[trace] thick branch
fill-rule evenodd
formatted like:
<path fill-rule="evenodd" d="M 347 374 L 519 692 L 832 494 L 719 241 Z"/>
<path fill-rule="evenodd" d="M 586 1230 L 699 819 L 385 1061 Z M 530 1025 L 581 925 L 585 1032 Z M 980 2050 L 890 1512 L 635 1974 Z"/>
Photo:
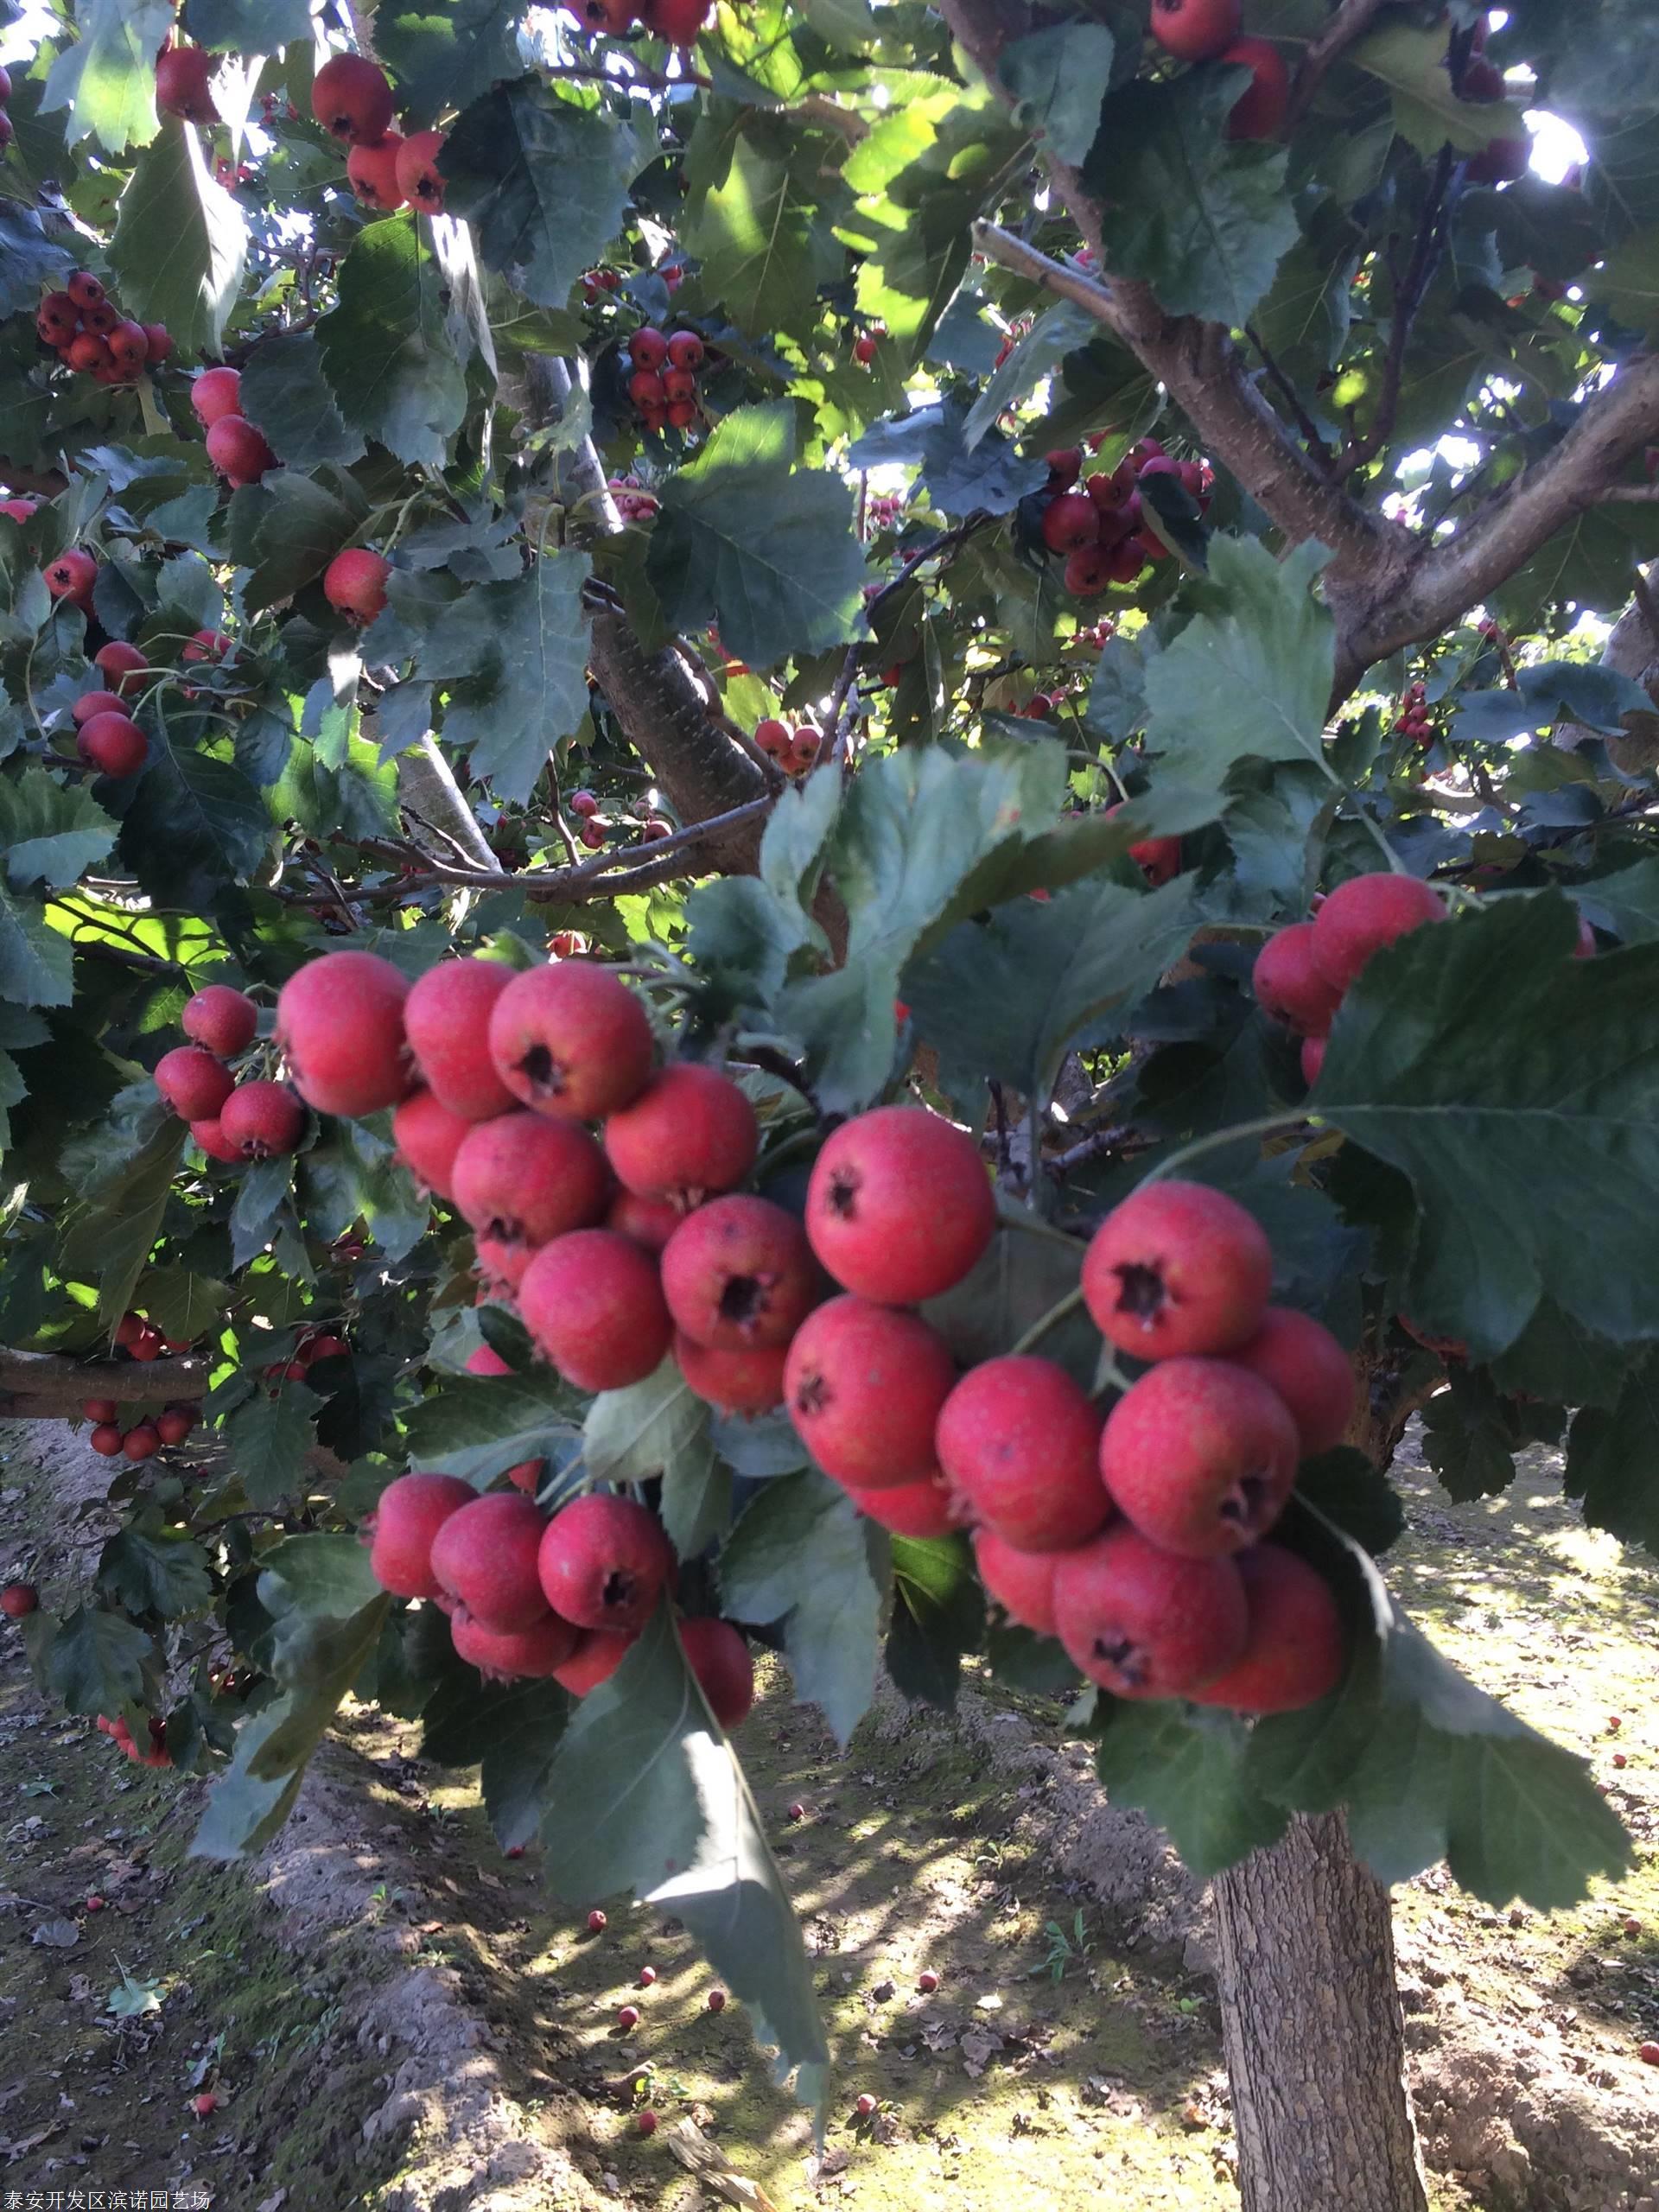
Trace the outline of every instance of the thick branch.
<path fill-rule="evenodd" d="M 0 1416 L 60 1419 L 79 1414 L 83 1400 L 108 1399 L 123 1404 L 160 1400 L 199 1401 L 208 1388 L 212 1363 L 204 1357 L 186 1357 L 150 1362 L 76 1361 L 65 1356 L 0 1348 Z"/>

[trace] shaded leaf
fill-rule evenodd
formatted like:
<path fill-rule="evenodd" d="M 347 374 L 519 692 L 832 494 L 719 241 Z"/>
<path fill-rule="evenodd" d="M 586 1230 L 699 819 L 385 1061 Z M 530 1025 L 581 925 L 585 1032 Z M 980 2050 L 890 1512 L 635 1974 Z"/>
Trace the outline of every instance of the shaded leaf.
<path fill-rule="evenodd" d="M 1099 22 L 1071 22 L 1020 36 L 1003 47 L 997 59 L 997 76 L 1016 101 L 1015 118 L 1057 160 L 1075 166 L 1084 162 L 1099 127 L 1102 105 L 1111 80 L 1116 42 L 1109 29 Z"/>
<path fill-rule="evenodd" d="M 19 778 L 0 781 L 0 849 L 4 855 L 7 874 L 14 889 L 23 890 L 39 882 L 58 890 L 73 885 L 86 868 L 109 853 L 115 842 L 117 825 L 83 787 L 63 785 L 43 767 L 30 767 Z"/>
<path fill-rule="evenodd" d="M 276 333 L 257 344 L 242 365 L 239 397 L 242 413 L 260 429 L 280 459 L 296 467 L 309 467 L 324 461 L 348 464 L 362 458 L 366 447 L 361 432 L 344 422 L 325 377 L 320 348 L 311 334 Z"/>
<path fill-rule="evenodd" d="M 116 230 L 107 254 L 126 314 L 139 321 L 164 323 L 181 349 L 216 354 L 237 299 L 246 257 L 247 222 L 234 196 L 210 175 L 196 130 L 168 116 L 151 145 L 139 156 L 118 206 Z"/>
<path fill-rule="evenodd" d="M 448 441 L 465 418 L 467 395 L 463 361 L 456 358 L 444 308 L 441 272 L 420 244 L 417 226 L 398 218 L 372 223 L 359 233 L 338 268 L 336 306 L 317 325 L 316 337 L 327 378 L 343 420 L 407 463 L 442 464 Z"/>

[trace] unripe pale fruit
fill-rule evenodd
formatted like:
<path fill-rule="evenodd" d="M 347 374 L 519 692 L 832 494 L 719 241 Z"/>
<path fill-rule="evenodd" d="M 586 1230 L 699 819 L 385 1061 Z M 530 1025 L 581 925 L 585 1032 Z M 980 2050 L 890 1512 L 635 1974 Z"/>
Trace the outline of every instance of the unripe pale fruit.
<path fill-rule="evenodd" d="M 1052 1583 L 1056 1631 L 1068 1655 L 1089 1679 L 1124 1698 L 1161 1698 L 1189 1694 L 1235 1664 L 1246 1648 L 1249 1613 L 1239 1568 L 1231 1559 L 1184 1560 L 1160 1549 L 1131 1528 L 1117 1523 L 1087 1545 L 1058 1557 Z"/>
<path fill-rule="evenodd" d="M 880 1107 L 843 1124 L 827 1139 L 815 1163 L 809 1186 L 804 1224 L 814 1251 L 836 1281 L 861 1297 L 893 1304 L 911 1304 L 941 1294 L 963 1278 L 984 1253 L 995 1228 L 995 1204 L 990 1184 L 973 1141 L 945 1120 L 922 1109 Z"/>
<path fill-rule="evenodd" d="M 365 548 L 348 548 L 336 556 L 322 574 L 322 591 L 331 605 L 359 627 L 372 622 L 386 607 L 386 581 L 391 573 L 391 564 L 381 556 Z"/>
<path fill-rule="evenodd" d="M 728 1733 L 741 1725 L 753 1707 L 754 1694 L 753 1667 L 750 1649 L 740 1632 L 728 1623 L 709 1618 L 683 1619 L 677 1626 L 685 1658 L 717 1722 Z"/>
<path fill-rule="evenodd" d="M 153 1423 L 146 1421 L 127 1432 L 122 1440 L 122 1452 L 126 1459 L 136 1463 L 152 1458 L 160 1446 L 159 1433 Z"/>
<path fill-rule="evenodd" d="M 759 1128 L 752 1103 L 737 1084 L 717 1070 L 695 1062 L 677 1062 L 667 1066 L 629 1106 L 610 1116 L 604 1134 L 605 1150 L 620 1182 L 639 1196 L 673 1201 L 685 1209 L 697 1205 L 705 1195 L 728 1192 L 747 1177 L 759 1151 Z"/>
<path fill-rule="evenodd" d="M 1313 957 L 1328 984 L 1340 994 L 1345 994 L 1375 952 L 1421 926 L 1446 919 L 1446 909 L 1439 891 L 1414 877 L 1379 872 L 1351 879 L 1327 895 L 1313 921 Z"/>
<path fill-rule="evenodd" d="M 1147 1540 L 1185 1558 L 1206 1558 L 1240 1550 L 1266 1533 L 1278 1519 L 1294 1484 L 1299 1457 L 1298 1431 L 1287 1406 L 1267 1382 L 1228 1361 L 1180 1357 L 1164 1362 L 1134 1384 L 1109 1414 L 1100 1443 L 1100 1471 L 1113 1501 Z"/>
<path fill-rule="evenodd" d="M 677 1331 L 673 1344 L 674 1357 L 688 1388 L 698 1397 L 728 1414 L 753 1415 L 772 1410 L 785 1402 L 784 1370 L 787 1356 L 786 1344 L 738 1350 L 712 1349 Z"/>
<path fill-rule="evenodd" d="M 257 1028 L 257 1010 L 253 1001 L 240 991 L 226 985 L 208 985 L 187 1001 L 180 1022 L 187 1037 L 222 1058 L 233 1057 L 251 1045 Z"/>
<path fill-rule="evenodd" d="M 438 166 L 438 156 L 445 143 L 444 134 L 435 129 L 415 133 L 404 141 L 397 153 L 396 169 L 397 183 L 404 197 L 418 211 L 430 214 L 440 211 L 443 207 L 446 181 Z"/>
<path fill-rule="evenodd" d="M 1239 36 L 1242 16 L 1241 0 L 1153 0 L 1151 27 L 1153 37 L 1170 54 L 1185 61 L 1199 61 L 1217 56 Z"/>
<path fill-rule="evenodd" d="M 296 1149 L 305 1131 L 305 1108 L 285 1084 L 263 1079 L 238 1085 L 219 1111 L 219 1125 L 221 1140 L 239 1159 L 259 1160 L 284 1156 Z"/>
<path fill-rule="evenodd" d="M 1242 38 L 1227 46 L 1216 58 L 1221 65 L 1249 68 L 1253 77 L 1229 113 L 1227 136 L 1234 141 L 1268 140 L 1278 136 L 1285 121 L 1289 99 L 1289 73 L 1284 57 L 1270 42 L 1258 38 Z"/>
<path fill-rule="evenodd" d="M 372 1536 L 370 1570 L 380 1587 L 401 1597 L 432 1599 L 441 1595 L 442 1588 L 432 1570 L 432 1544 L 447 1518 L 476 1501 L 476 1493 L 460 1478 L 437 1474 L 411 1473 L 395 1479 L 381 1495 L 367 1528 Z"/>
<path fill-rule="evenodd" d="M 117 693 L 124 698 L 131 696 L 142 688 L 142 679 L 148 668 L 147 656 L 135 645 L 122 640 L 111 640 L 102 647 L 94 657 L 94 664 L 105 675 Z"/>
<path fill-rule="evenodd" d="M 667 1200 L 643 1198 L 623 1188 L 614 1195 L 605 1217 L 605 1226 L 631 1238 L 648 1251 L 661 1254 L 685 1217 L 681 1210 Z"/>
<path fill-rule="evenodd" d="M 1332 1449 L 1342 1441 L 1352 1415 L 1355 1400 L 1355 1380 L 1351 1357 L 1328 1329 L 1314 1319 L 1292 1309 L 1269 1306 L 1259 1331 L 1245 1344 L 1229 1354 L 1229 1359 L 1266 1382 L 1286 1405 L 1296 1427 L 1301 1456 L 1311 1457 Z"/>
<path fill-rule="evenodd" d="M 203 428 L 210 428 L 221 418 L 239 415 L 239 372 L 231 367 L 216 367 L 205 371 L 193 381 L 190 394 L 191 405 Z"/>
<path fill-rule="evenodd" d="M 785 1345 L 820 1295 L 821 1278 L 800 1221 L 784 1209 L 761 1198 L 739 1194 L 717 1198 L 692 1213 L 680 1226 L 662 1253 L 662 1290 L 677 1328 L 700 1344 L 731 1352 Z"/>
<path fill-rule="evenodd" d="M 407 197 L 397 178 L 398 156 L 404 142 L 397 133 L 390 133 L 377 143 L 353 145 L 347 157 L 346 176 L 359 203 L 378 212 L 392 212 L 404 205 Z"/>
<path fill-rule="evenodd" d="M 429 1090 L 421 1090 L 398 1104 L 393 1114 L 392 1134 L 399 1156 L 418 1185 L 448 1200 L 453 1198 L 452 1177 L 455 1155 L 462 1141 L 475 1126 L 446 1109 Z"/>
<path fill-rule="evenodd" d="M 394 105 L 391 86 L 381 69 L 363 56 L 347 54 L 334 56 L 316 73 L 312 86 L 312 108 L 315 119 L 336 139 L 354 143 L 374 143 L 384 138 L 392 121 Z"/>
<path fill-rule="evenodd" d="M 602 1218 L 611 1192 L 604 1156 L 595 1141 L 581 1127 L 521 1110 L 468 1126 L 454 1159 L 451 1180 L 454 1205 L 476 1231 L 499 1242 L 540 1247 L 573 1230 L 588 1227 Z"/>
<path fill-rule="evenodd" d="M 951 1354 L 942 1338 L 920 1318 L 854 1295 L 835 1298 L 806 1318 L 791 1344 L 785 1370 L 786 1402 L 792 1422 L 817 1463 L 832 1478 L 854 1490 L 871 1490 L 918 1482 L 935 1471 L 934 1433 L 939 1413 L 956 1380 Z"/>
<path fill-rule="evenodd" d="M 1012 1620 L 1042 1635 L 1056 1634 L 1053 1592 L 1054 1573 L 1060 1554 L 1026 1552 L 1010 1544 L 985 1528 L 974 1532 L 973 1543 L 979 1575 L 987 1595 L 1001 1605 Z"/>
<path fill-rule="evenodd" d="M 498 1000 L 513 979 L 516 971 L 499 962 L 480 957 L 445 961 L 417 979 L 410 988 L 403 1009 L 406 1038 L 420 1072 L 435 1097 L 452 1113 L 467 1121 L 485 1121 L 508 1111 L 516 1101 L 496 1071 L 489 1053 L 489 1022 Z"/>
<path fill-rule="evenodd" d="M 10 1618 L 21 1619 L 35 1612 L 39 1605 L 38 1590 L 31 1584 L 14 1580 L 0 1588 L 0 1613 Z"/>
<path fill-rule="evenodd" d="M 1247 1639 L 1240 1657 L 1224 1672 L 1191 1693 L 1196 1702 L 1256 1714 L 1299 1710 L 1336 1689 L 1346 1668 L 1345 1642 L 1337 1604 L 1326 1583 L 1304 1559 L 1278 1545 L 1267 1541 L 1241 1554 L 1236 1563 L 1243 1585 L 1248 1610 Z"/>
<path fill-rule="evenodd" d="M 123 1433 L 118 1426 L 111 1422 L 101 1423 L 93 1428 L 88 1439 L 90 1447 L 100 1456 L 111 1457 L 118 1455 L 122 1450 Z"/>
<path fill-rule="evenodd" d="M 1253 1336 L 1266 1309 L 1272 1281 L 1272 1251 L 1266 1234 L 1250 1214 L 1235 1200 L 1207 1185 L 1173 1180 L 1147 1184 L 1116 1207 L 1096 1233 L 1084 1257 L 1082 1287 L 1089 1313 L 1108 1340 L 1141 1361 L 1227 1352 Z"/>
<path fill-rule="evenodd" d="M 672 1587 L 676 1569 L 675 1554 L 662 1526 L 643 1505 L 620 1496 L 594 1492 L 576 1498 L 555 1515 L 540 1539 L 539 1583 L 547 1604 L 563 1618 L 587 1629 L 613 1634 L 636 1633 L 647 1622 L 664 1589 Z"/>
<path fill-rule="evenodd" d="M 118 779 L 134 775 L 145 765 L 149 749 L 143 732 L 126 715 L 105 712 L 92 716 L 77 733 L 77 750 L 82 758 L 102 772 Z"/>
<path fill-rule="evenodd" d="M 451 1638 L 456 1656 L 475 1667 L 487 1681 L 549 1678 L 572 1656 L 581 1638 L 581 1631 L 553 1613 L 548 1613 L 528 1629 L 505 1633 L 489 1629 L 469 1614 L 457 1614 L 451 1621 Z"/>
<path fill-rule="evenodd" d="M 1323 1036 L 1328 1031 L 1342 997 L 1324 975 L 1314 958 L 1314 922 L 1300 922 L 1276 931 L 1263 945 L 1253 968 L 1252 986 L 1257 1000 L 1266 1012 L 1306 1036 Z"/>
<path fill-rule="evenodd" d="M 649 1078 L 654 1050 L 650 1025 L 640 1001 L 605 969 L 582 961 L 563 961 L 515 975 L 500 994 L 490 1015 L 487 1045 L 497 1074 L 512 1096 L 540 1113 L 567 1120 L 588 1120 L 614 1114 L 639 1096 Z"/>
<path fill-rule="evenodd" d="M 893 1534 L 919 1540 L 938 1539 L 951 1533 L 957 1525 L 949 1488 L 940 1475 L 933 1475 L 915 1482 L 871 1490 L 850 1489 L 849 1493 L 859 1510 Z"/>
<path fill-rule="evenodd" d="M 410 986 L 399 969 L 376 954 L 342 950 L 324 955 L 303 964 L 283 988 L 276 1007 L 276 1036 L 302 1097 L 318 1112 L 362 1116 L 395 1105 L 410 1088 L 410 1063 L 402 1013 Z"/>
<path fill-rule="evenodd" d="M 570 1660 L 556 1670 L 554 1678 L 572 1695 L 582 1698 L 611 1677 L 636 1639 L 634 1633 L 591 1631 L 584 1634 Z"/>
<path fill-rule="evenodd" d="M 654 1260 L 636 1243 L 611 1231 L 594 1228 L 559 1237 L 535 1254 L 518 1288 L 522 1315 L 533 1338 L 564 1378 L 580 1390 L 598 1391 L 626 1388 L 654 1372 L 670 1347 L 671 1325 Z"/>
<path fill-rule="evenodd" d="M 155 105 L 160 111 L 198 124 L 213 124 L 220 120 L 210 87 L 214 57 L 201 48 L 174 47 L 157 56 L 155 73 Z"/>
<path fill-rule="evenodd" d="M 41 572 L 50 596 L 55 600 L 65 600 L 85 609 L 90 608 L 98 566 L 95 558 L 83 549 L 69 548 L 48 564 Z"/>
<path fill-rule="evenodd" d="M 1061 492 L 1049 502 L 1043 517 L 1041 532 L 1046 545 L 1055 553 L 1071 553 L 1096 543 L 1099 522 L 1093 502 L 1083 493 Z"/>
<path fill-rule="evenodd" d="M 232 1073 L 211 1053 L 194 1045 L 173 1048 L 157 1063 L 154 1077 L 157 1092 L 175 1114 L 186 1121 L 217 1117 L 234 1087 Z"/>
<path fill-rule="evenodd" d="M 517 1492 L 499 1492 L 474 1497 L 443 1521 L 432 1545 L 431 1573 L 442 1588 L 486 1628 L 505 1634 L 533 1628 L 548 1611 L 537 1572 L 537 1554 L 545 1524 L 532 1502 Z"/>
<path fill-rule="evenodd" d="M 935 1437 L 939 1465 L 964 1520 L 986 1527 L 1008 1542 L 1031 1551 L 1068 1549 L 1099 1531 L 1111 1514 L 1111 1504 L 1099 1477 L 1101 1417 L 1084 1391 L 1058 1364 L 1032 1355 L 1010 1355 L 981 1363 L 957 1382 L 941 1410 Z"/>
<path fill-rule="evenodd" d="M 206 448 L 209 461 L 233 487 L 256 483 L 275 465 L 276 458 L 260 431 L 239 415 L 223 415 L 212 423 L 207 433 Z"/>

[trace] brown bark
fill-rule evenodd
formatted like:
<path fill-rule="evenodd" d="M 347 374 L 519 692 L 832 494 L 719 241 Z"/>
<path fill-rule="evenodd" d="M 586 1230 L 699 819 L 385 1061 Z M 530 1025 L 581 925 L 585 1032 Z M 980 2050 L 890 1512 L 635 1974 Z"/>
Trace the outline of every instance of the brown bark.
<path fill-rule="evenodd" d="M 79 1361 L 60 1355 L 0 1349 L 0 1415 L 10 1418 L 64 1418 L 77 1415 L 85 1399 L 109 1399 L 122 1404 L 162 1400 L 199 1401 L 208 1388 L 212 1363 L 203 1357 L 184 1357 L 146 1362 Z"/>

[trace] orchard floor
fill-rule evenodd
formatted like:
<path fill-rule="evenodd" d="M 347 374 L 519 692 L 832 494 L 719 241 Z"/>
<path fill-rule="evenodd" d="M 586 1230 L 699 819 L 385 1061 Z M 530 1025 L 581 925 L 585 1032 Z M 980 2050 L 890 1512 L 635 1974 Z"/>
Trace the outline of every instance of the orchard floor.
<path fill-rule="evenodd" d="M 1204 1907 L 1151 1830 L 1102 1806 L 1081 1752 L 1060 1741 L 1058 1707 L 969 1696 L 956 1725 L 883 1701 L 842 1761 L 809 1715 L 768 1694 L 740 1742 L 813 1948 L 837 2072 L 823 2157 L 798 2107 L 770 2084 L 740 2005 L 709 2012 L 709 1974 L 671 1921 L 610 1899 L 604 1933 L 548 1906 L 534 1864 L 495 1853 L 468 1780 L 414 1763 L 415 1732 L 357 1712 L 309 1783 L 295 1823 L 253 1874 L 188 1859 L 194 1789 L 128 1767 L 86 1724 L 54 1719 L 10 1630 L 0 1642 L 0 2189 L 197 2188 L 227 2212 L 587 2212 L 606 2202 L 679 2212 L 720 2203 L 926 2212 L 943 2196 L 972 2212 L 1036 2212 L 1105 2190 L 1125 2212 L 1200 2212 L 1237 2204 Z M 1634 2056 L 1659 2018 L 1659 1571 L 1575 1529 L 1541 1452 L 1505 1498 L 1451 1508 L 1407 1454 L 1399 1469 L 1413 1522 L 1389 1573 L 1425 1624 L 1484 1684 L 1589 1759 L 1637 1836 L 1642 1864 L 1626 1885 L 1554 1920 L 1488 1911 L 1432 1873 L 1399 1893 L 1397 1916 L 1414 2074 L 1440 2212 L 1487 2207 L 1659 2212 L 1659 2073 Z M 12 1429 L 0 1436 L 0 1571 L 34 1571 L 60 1605 L 96 1555 L 105 1471 L 69 1436 Z M 115 2018 L 106 1999 L 122 1986 L 149 2009 Z M 204 2087 L 221 2100 L 206 2120 L 188 2103 Z M 644 2016 L 626 2037 L 614 2023 L 625 2001 Z"/>

